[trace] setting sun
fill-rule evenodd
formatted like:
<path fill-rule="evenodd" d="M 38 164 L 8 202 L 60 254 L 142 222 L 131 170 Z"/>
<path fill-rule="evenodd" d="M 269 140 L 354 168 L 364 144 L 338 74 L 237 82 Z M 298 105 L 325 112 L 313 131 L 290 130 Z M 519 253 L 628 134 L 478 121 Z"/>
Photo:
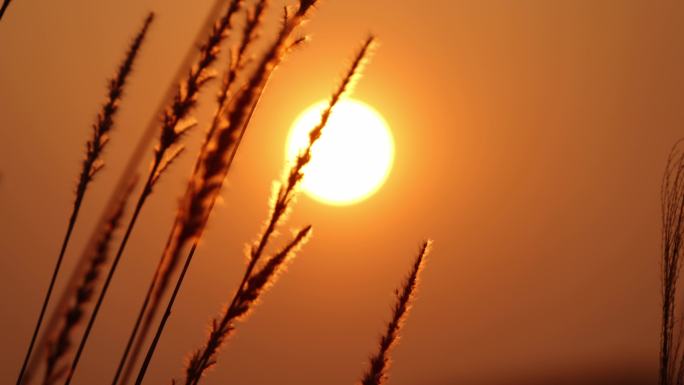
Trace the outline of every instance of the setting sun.
<path fill-rule="evenodd" d="M 388 125 L 380 113 L 365 103 L 350 98 L 339 102 L 333 111 L 320 139 L 314 146 L 312 160 L 305 170 L 305 175 L 302 185 L 304 191 L 316 200 L 333 205 L 347 205 L 361 201 L 376 192 L 383 184 L 390 172 L 394 157 L 394 145 L 392 136 Z M 308 144 L 308 132 L 319 123 L 321 114 L 328 102 L 322 101 L 308 108 L 297 117 L 291 129 L 287 143 L 287 157 L 291 160 Z"/>

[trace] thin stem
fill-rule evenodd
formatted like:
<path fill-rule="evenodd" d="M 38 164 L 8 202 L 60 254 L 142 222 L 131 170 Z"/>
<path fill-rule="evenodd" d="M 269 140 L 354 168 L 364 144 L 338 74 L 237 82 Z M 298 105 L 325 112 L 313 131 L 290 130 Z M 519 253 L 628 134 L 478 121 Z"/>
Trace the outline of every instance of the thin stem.
<path fill-rule="evenodd" d="M 33 332 L 17 381 L 17 385 L 22 383 L 26 369 L 38 335 L 42 324 L 47 307 L 53 291 L 56 280 L 60 270 L 64 255 L 80 209 L 83 198 L 83 194 L 76 199 L 72 213 L 69 220 L 67 229 L 53 273 L 41 308 L 40 313 Z M 1 11 L 0 9 L 0 18 L 5 9 L 4 5 Z M 10 2 L 6 1 L 5 6 Z"/>
<path fill-rule="evenodd" d="M 136 380 L 136 385 L 138 385 L 142 382 L 150 362 L 167 321 L 169 317 L 178 292 L 182 284 L 186 272 L 192 260 L 199 241 L 201 237 L 202 230 L 198 238 L 194 240 L 187 256 L 181 274 L 178 279 L 172 295 L 168 303 L 164 314 L 151 345 L 148 349 L 147 353 Z M 152 291 L 149 291 L 140 313 L 139 317 L 144 314 L 149 303 L 150 295 Z M 150 288 L 154 287 L 156 283 L 160 268 L 163 264 L 163 258 L 159 262 L 158 269 L 152 282 Z M 207 217 L 212 210 L 218 196 L 216 193 L 211 199 L 207 215 Z M 237 145 L 231 153 L 227 164 L 231 165 L 237 151 Z M 250 120 L 256 108 L 256 102 L 251 108 L 249 114 L 248 121 Z M 230 165 L 223 171 L 222 180 L 225 178 L 230 168 Z M 140 337 L 136 346 L 139 350 L 142 345 L 142 340 Z M 136 322 L 136 328 L 140 325 Z M 242 134 L 245 134 L 243 129 Z M 240 134 L 240 139 L 243 137 Z"/>
<path fill-rule="evenodd" d="M 114 117 L 118 110 L 118 106 L 121 99 L 126 82 L 132 70 L 133 65 L 150 25 L 154 18 L 154 13 L 149 13 L 142 27 L 135 37 L 127 52 L 124 60 L 120 65 L 114 78 L 110 80 L 107 100 L 101 110 L 93 127 L 93 137 L 87 142 L 86 153 L 76 190 L 75 198 L 67 228 L 42 306 L 17 380 L 17 385 L 22 383 L 51 297 L 61 266 L 87 190 L 94 177 L 103 166 L 101 158 L 104 149 L 108 141 L 108 134 L 114 123 Z M 6 0 L 0 12 L 0 19 L 10 1 Z"/>
<path fill-rule="evenodd" d="M 152 279 L 148 288 L 142 305 L 127 343 L 126 347 L 118 365 L 117 369 L 111 385 L 116 385 L 120 378 L 138 332 L 146 310 L 152 295 L 155 284 L 155 279 Z M 132 365 L 129 364 L 122 380 L 122 383 L 127 383 L 131 373 Z M 162 268 L 163 260 L 160 260 L 155 270 L 154 277 L 157 277 Z M 137 356 L 140 347 L 136 345 L 136 352 L 133 356 Z"/>
<path fill-rule="evenodd" d="M 138 201 L 116 255 L 113 261 L 97 301 L 83 335 L 64 384 L 68 385 L 70 384 L 87 341 L 107 291 L 124 250 L 128 240 L 143 206 L 147 198 L 152 191 L 152 185 L 159 166 L 161 162 L 162 157 L 156 157 Z"/>
<path fill-rule="evenodd" d="M 171 314 L 171 310 L 190 264 L 194 255 L 196 248 L 196 244 L 194 244 L 187 257 L 177 282 L 175 286 L 171 297 L 168 303 L 160 323 L 150 347 L 147 352 L 144 360 L 136 380 L 136 385 L 141 385 L 148 368 L 148 367 L 165 326 Z"/>
<path fill-rule="evenodd" d="M 11 1 L 12 0 L 4 0 L 2 7 L 0 9 L 0 20 L 2 20 L 2 18 Z"/>
<path fill-rule="evenodd" d="M 432 242 L 428 240 L 423 243 L 408 275 L 405 279 L 401 288 L 395 291 L 395 301 L 392 318 L 388 323 L 386 327 L 386 331 L 380 339 L 377 353 L 370 358 L 370 363 L 369 368 L 361 381 L 361 385 L 381 385 L 385 383 L 387 379 L 387 371 L 390 361 L 389 353 L 391 348 L 395 345 L 399 337 L 400 332 L 408 313 L 419 282 L 419 275 L 424 265 L 425 259 L 430 250 Z"/>

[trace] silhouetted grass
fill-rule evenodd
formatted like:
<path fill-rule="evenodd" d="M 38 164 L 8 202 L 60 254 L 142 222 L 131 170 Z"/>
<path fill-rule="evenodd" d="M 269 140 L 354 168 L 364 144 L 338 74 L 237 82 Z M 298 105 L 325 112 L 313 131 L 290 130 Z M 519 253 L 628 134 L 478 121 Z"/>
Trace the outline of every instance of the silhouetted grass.
<path fill-rule="evenodd" d="M 141 29 L 134 39 L 123 61 L 119 67 L 116 76 L 109 82 L 107 99 L 98 115 L 95 123 L 92 128 L 92 136 L 86 145 L 86 154 L 78 181 L 74 200 L 66 231 L 39 315 L 36 325 L 17 379 L 17 385 L 21 384 L 40 329 L 58 276 L 60 271 L 63 259 L 79 214 L 82 203 L 88 188 L 94 177 L 104 166 L 102 154 L 109 140 L 109 134 L 114 124 L 114 118 L 118 109 L 128 77 L 132 71 L 133 65 L 154 16 L 151 12 L 145 20 Z M 9 3 L 8 0 L 0 11 L 0 17 Z"/>
<path fill-rule="evenodd" d="M 239 11 L 242 5 L 242 0 L 232 0 L 223 16 L 217 21 L 206 42 L 200 48 L 200 57 L 198 61 L 191 69 L 188 75 L 179 86 L 171 104 L 163 114 L 159 140 L 154 152 L 153 163 L 121 242 L 82 338 L 71 366 L 65 385 L 70 384 L 100 308 L 129 238 L 134 228 L 142 208 L 162 174 L 184 149 L 179 142 L 191 127 L 196 125 L 193 119 L 189 119 L 188 115 L 196 105 L 198 95 L 203 86 L 214 77 L 211 66 L 216 60 L 220 51 L 220 44 L 224 41 L 231 26 L 232 17 Z"/>
<path fill-rule="evenodd" d="M 267 4 L 267 0 L 260 0 L 246 11 L 246 18 L 239 45 L 231 49 L 230 62 L 224 76 L 222 85 L 217 97 L 217 109 L 200 151 L 200 156 L 194 167 L 193 175 L 198 173 L 202 164 L 199 160 L 206 151 L 215 133 L 222 121 L 226 106 L 230 98 L 230 93 L 239 73 L 243 70 L 248 60 L 248 51 L 257 38 Z M 132 373 L 133 369 L 144 343 L 144 338 L 137 338 L 144 316 L 147 311 L 155 286 L 157 277 L 164 266 L 164 260 L 162 256 L 155 271 L 140 309 L 115 375 L 112 385 L 116 385 L 123 371 L 121 383 L 126 384 Z M 174 235 L 173 231 L 169 236 L 166 247 L 168 247 Z M 197 242 L 193 246 L 192 253 Z"/>
<path fill-rule="evenodd" d="M 285 8 L 281 24 L 275 38 L 258 57 L 250 58 L 249 51 L 259 35 L 268 0 L 256 0 L 246 8 L 244 0 L 227 0 L 220 18 L 216 21 L 199 51 L 199 57 L 179 84 L 161 115 L 161 125 L 150 168 L 124 233 L 105 277 L 79 344 L 70 363 L 66 362 L 75 329 L 80 324 L 106 266 L 110 243 L 122 217 L 125 204 L 132 190 L 132 185 L 124 194 L 120 182 L 104 216 L 104 226 L 97 225 L 97 240 L 87 259 L 82 259 L 75 275 L 79 280 L 65 291 L 74 295 L 57 308 L 62 317 L 61 329 L 50 329 L 43 385 L 51 385 L 65 377 L 65 385 L 71 382 L 108 289 L 142 209 L 161 177 L 183 151 L 182 138 L 196 123 L 191 114 L 206 83 L 215 77 L 212 67 L 218 59 L 221 44 L 227 39 L 234 18 L 244 7 L 245 19 L 241 37 L 230 51 L 230 59 L 218 94 L 216 112 L 210 124 L 155 273 L 114 376 L 112 384 L 126 383 L 168 289 L 175 278 L 175 285 L 136 379 L 136 385 L 142 383 L 209 218 L 256 107 L 273 72 L 292 49 L 306 40 L 296 35 L 317 0 L 299 0 L 297 6 Z M 322 114 L 319 123 L 310 131 L 308 146 L 301 151 L 284 174 L 283 179 L 274 191 L 268 219 L 257 239 L 250 248 L 244 274 L 228 306 L 212 323 L 211 331 L 204 344 L 191 357 L 185 373 L 185 385 L 198 385 L 207 370 L 215 364 L 221 347 L 236 328 L 236 324 L 253 310 L 264 292 L 275 283 L 279 274 L 311 234 L 310 224 L 301 229 L 278 250 L 269 255 L 270 244 L 293 204 L 306 167 L 312 156 L 312 149 L 320 137 L 336 105 L 352 85 L 375 41 L 371 35 L 362 45 Z M 87 187 L 103 165 L 101 155 L 106 145 L 125 82 L 152 18 L 151 13 L 130 49 L 115 79 L 110 82 L 109 97 L 93 128 L 93 137 L 89 140 L 68 229 L 38 323 L 17 383 L 21 383 L 58 271 Z M 430 243 L 426 240 L 397 298 L 392 318 L 362 381 L 363 385 L 380 384 L 386 379 L 390 350 L 398 338 L 402 324 L 408 313 Z M 130 177 L 142 154 L 126 165 L 123 181 Z M 146 131 L 141 143 L 150 145 L 150 137 Z"/>
<path fill-rule="evenodd" d="M 425 259 L 431 248 L 431 241 L 425 241 L 422 245 L 413 265 L 400 290 L 396 290 L 396 301 L 394 305 L 393 314 L 384 334 L 380 339 L 377 353 L 370 358 L 369 368 L 363 377 L 361 383 L 363 385 L 379 385 L 385 383 L 390 360 L 389 353 L 392 346 L 396 344 L 404 321 L 408 314 L 418 283 L 420 273 L 425 263 Z"/>
<path fill-rule="evenodd" d="M 164 295 L 168 289 L 171 279 L 181 260 L 182 254 L 186 247 L 192 245 L 190 252 L 186 258 L 187 264 L 191 261 L 197 242 L 200 238 L 225 178 L 230 168 L 238 147 L 268 80 L 275 69 L 291 49 L 302 42 L 304 38 L 291 38 L 304 20 L 313 2 L 302 1 L 293 14 L 286 7 L 281 27 L 275 40 L 258 60 L 253 71 L 246 82 L 228 102 L 223 112 L 216 130 L 209 139 L 209 144 L 202 147 L 206 150 L 200 155 L 184 197 L 181 202 L 171 234 L 161 258 L 163 262 L 158 274 L 153 277 L 155 288 L 138 337 L 141 342 L 145 339 Z"/>
<path fill-rule="evenodd" d="M 49 344 L 43 383 L 45 385 L 55 384 L 66 372 L 68 366 L 59 364 L 65 357 L 72 344 L 71 338 L 75 328 L 81 321 L 98 283 L 102 269 L 105 265 L 109 256 L 111 243 L 115 233 L 118 229 L 125 210 L 126 205 L 134 186 L 133 183 L 121 200 L 119 206 L 109 220 L 101 235 L 101 240 L 96 244 L 95 254 L 91 257 L 87 271 L 74 294 L 73 304 L 69 307 L 64 315 L 64 323 L 59 333 Z"/>
<path fill-rule="evenodd" d="M 682 333 L 675 331 L 676 322 L 676 305 L 677 283 L 682 264 L 681 255 L 684 237 L 684 153 L 679 149 L 680 141 L 671 149 L 661 187 L 662 235 L 661 286 L 662 306 L 659 385 L 668 385 L 681 384 L 683 380 L 682 366 L 684 358 L 681 351 Z"/>
<path fill-rule="evenodd" d="M 2 18 L 4 15 L 11 1 L 12 0 L 4 0 L 2 5 L 0 8 L 0 20 L 2 20 Z"/>
<path fill-rule="evenodd" d="M 219 318 L 213 320 L 209 337 L 203 348 L 193 354 L 187 367 L 185 385 L 197 385 L 204 372 L 215 363 L 218 350 L 225 340 L 235 328 L 234 323 L 249 312 L 265 288 L 273 284 L 278 273 L 284 265 L 292 249 L 298 247 L 310 232 L 310 226 L 300 231 L 283 250 L 265 262 L 261 268 L 255 272 L 272 236 L 276 231 L 280 222 L 287 214 L 293 202 L 297 188 L 304 176 L 303 169 L 311 160 L 312 148 L 320 137 L 333 109 L 342 96 L 351 86 L 354 78 L 359 72 L 373 42 L 373 38 L 369 36 L 356 56 L 338 88 L 334 92 L 327 107 L 322 114 L 320 122 L 310 132 L 308 145 L 297 157 L 292 166 L 285 176 L 285 180 L 275 194 L 274 202 L 269 220 L 259 239 L 250 249 L 247 266 L 241 282 L 230 304 Z"/>

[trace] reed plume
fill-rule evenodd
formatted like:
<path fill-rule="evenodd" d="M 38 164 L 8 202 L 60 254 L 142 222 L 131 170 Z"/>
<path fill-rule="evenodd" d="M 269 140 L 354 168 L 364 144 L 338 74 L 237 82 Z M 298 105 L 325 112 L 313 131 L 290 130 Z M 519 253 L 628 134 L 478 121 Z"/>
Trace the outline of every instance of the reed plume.
<path fill-rule="evenodd" d="M 305 228 L 291 241 L 285 249 L 267 261 L 261 269 L 255 273 L 254 270 L 262 257 L 271 237 L 292 205 L 296 190 L 303 177 L 303 169 L 311 161 L 312 148 L 320 137 L 333 109 L 342 96 L 351 86 L 354 79 L 358 74 L 374 40 L 372 36 L 366 40 L 357 54 L 339 86 L 332 95 L 327 108 L 323 111 L 320 121 L 310 132 L 308 145 L 297 157 L 292 166 L 285 176 L 285 181 L 281 184 L 276 193 L 270 217 L 265 228 L 258 241 L 252 245 L 248 258 L 248 263 L 242 281 L 231 302 L 220 318 L 214 319 L 209 337 L 203 348 L 193 354 L 186 370 L 186 385 L 194 385 L 198 384 L 204 372 L 216 362 L 216 355 L 220 347 L 233 330 L 235 321 L 247 314 L 263 290 L 265 286 L 273 284 L 277 275 L 287 258 L 290 249 L 299 244 L 309 231 L 310 227 Z"/>
<path fill-rule="evenodd" d="M 135 209 L 124 234 L 86 328 L 67 376 L 65 385 L 70 384 L 100 308 L 129 238 L 145 202 L 152 192 L 161 175 L 178 156 L 183 150 L 180 140 L 190 129 L 196 125 L 195 121 L 188 116 L 195 106 L 199 92 L 206 83 L 215 76 L 211 66 L 217 60 L 221 43 L 228 37 L 228 32 L 232 26 L 232 18 L 242 7 L 243 0 L 232 0 L 222 17 L 215 24 L 205 43 L 200 48 L 200 58 L 192 67 L 184 81 L 180 83 L 170 105 L 165 111 L 162 117 L 160 134 L 158 143 L 155 147 L 153 162 L 146 181 L 136 204 Z"/>
<path fill-rule="evenodd" d="M 147 123 L 124 166 L 123 171 L 109 194 L 106 205 L 93 229 L 73 271 L 60 295 L 59 302 L 54 306 L 50 316 L 44 326 L 44 331 L 37 343 L 26 370 L 24 374 L 23 383 L 29 383 L 38 366 L 44 362 L 48 337 L 53 336 L 58 332 L 63 314 L 69 305 L 74 292 L 81 281 L 82 276 L 86 273 L 86 269 L 91 256 L 99 239 L 100 230 L 107 225 L 107 221 L 116 209 L 119 201 L 136 175 L 143 157 L 147 152 L 158 131 L 159 125 L 159 118 L 176 92 L 177 86 L 185 76 L 196 60 L 195 45 L 193 43 L 186 51 L 173 76 L 173 80 L 166 89 L 164 94 Z M 206 36 L 212 29 L 216 21 L 225 10 L 225 0 L 213 0 L 209 11 L 205 17 L 201 27 L 195 35 L 193 41 L 197 42 L 197 46 L 204 42 Z"/>
<path fill-rule="evenodd" d="M 219 124 L 227 102 L 230 98 L 230 92 L 238 74 L 243 70 L 248 61 L 248 50 L 257 39 L 267 4 L 267 0 L 260 0 L 247 10 L 240 43 L 237 47 L 231 47 L 230 54 L 230 63 L 224 75 L 222 85 L 216 100 L 218 106 L 210 127 L 206 135 L 199 154 L 203 154 Z M 155 280 L 152 279 L 149 286 L 116 371 L 111 385 L 116 385 L 121 378 L 121 384 L 126 384 L 131 376 L 134 365 L 141 350 L 143 339 L 136 340 L 140 327 L 154 289 Z M 163 260 L 160 260 L 153 277 L 158 275 L 163 265 Z M 194 172 L 198 172 L 201 163 L 196 162 Z"/>
<path fill-rule="evenodd" d="M 265 52 L 256 65 L 250 77 L 229 101 L 222 113 L 215 131 L 208 139 L 208 144 L 203 147 L 205 151 L 201 154 L 178 210 L 176 219 L 161 258 L 162 262 L 159 271 L 153 278 L 154 290 L 136 342 L 140 347 L 147 335 L 162 299 L 181 260 L 183 250 L 192 243 L 190 251 L 186 259 L 186 265 L 190 262 L 224 180 L 261 95 L 271 75 L 287 53 L 302 42 L 303 38 L 291 38 L 306 17 L 313 2 L 301 1 L 299 6 L 293 14 L 285 7 L 282 25 L 275 40 Z"/>
<path fill-rule="evenodd" d="M 102 232 L 101 237 L 95 248 L 95 254 L 91 256 L 86 272 L 74 293 L 73 303 L 69 306 L 64 315 L 64 320 L 61 329 L 55 338 L 48 343 L 48 353 L 46 359 L 46 367 L 43 381 L 44 385 L 54 384 L 65 374 L 68 367 L 59 364 L 65 357 L 72 344 L 72 334 L 81 321 L 98 283 L 102 270 L 108 259 L 110 251 L 110 246 L 116 232 L 119 228 L 127 203 L 134 186 L 133 182 L 120 201 L 117 209 L 112 214 Z"/>
<path fill-rule="evenodd" d="M 681 141 L 675 144 L 670 152 L 661 187 L 662 236 L 661 283 L 662 309 L 660 351 L 659 385 L 668 385 L 681 384 L 683 375 L 682 361 L 684 357 L 681 350 L 682 333 L 675 332 L 676 321 L 675 317 L 676 305 L 677 283 L 682 264 L 681 255 L 684 236 L 684 153 L 680 148 Z"/>
<path fill-rule="evenodd" d="M 292 259 L 297 249 L 301 247 L 310 235 L 311 229 L 310 225 L 297 232 L 296 236 L 281 250 L 270 258 L 258 271 L 250 273 L 249 267 L 254 267 L 253 261 L 258 259 L 260 255 L 255 255 L 256 245 L 252 247 L 249 257 L 249 265 L 240 287 L 235 294 L 231 303 L 219 318 L 212 320 L 211 331 L 205 346 L 192 355 L 186 370 L 186 385 L 197 385 L 202 377 L 204 372 L 216 363 L 216 354 L 226 339 L 231 335 L 235 328 L 234 323 L 248 314 L 259 299 L 261 294 L 276 281 L 277 277 L 286 265 L 288 261 Z"/>
<path fill-rule="evenodd" d="M 369 368 L 361 380 L 361 385 L 382 385 L 387 379 L 387 371 L 390 361 L 389 353 L 391 348 L 395 345 L 398 340 L 401 329 L 410 309 L 413 298 L 418 285 L 419 275 L 424 265 L 425 259 L 431 248 L 432 241 L 425 241 L 422 245 L 413 265 L 400 290 L 395 291 L 396 299 L 391 320 L 387 325 L 385 333 L 380 339 L 377 353 L 370 358 Z"/>
<path fill-rule="evenodd" d="M 120 65 L 114 78 L 109 81 L 107 98 L 92 127 L 92 135 L 86 146 L 86 156 L 82 163 L 82 167 L 77 184 L 74 201 L 68 222 L 67 228 L 38 318 L 30 343 L 17 379 L 17 385 L 21 384 L 47 309 L 55 283 L 59 274 L 64 256 L 72 234 L 84 198 L 88 188 L 94 177 L 105 166 L 102 158 L 103 152 L 109 140 L 109 134 L 114 125 L 114 119 L 119 107 L 123 94 L 125 86 L 150 25 L 155 15 L 151 12 L 145 20 L 142 27 L 131 43 L 124 60 Z M 1 12 L 10 2 L 6 1 Z"/>

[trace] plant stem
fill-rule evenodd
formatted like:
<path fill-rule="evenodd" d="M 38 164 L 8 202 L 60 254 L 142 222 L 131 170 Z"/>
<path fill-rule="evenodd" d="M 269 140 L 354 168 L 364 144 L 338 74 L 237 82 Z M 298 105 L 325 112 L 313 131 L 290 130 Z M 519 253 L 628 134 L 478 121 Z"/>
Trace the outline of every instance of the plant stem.
<path fill-rule="evenodd" d="M 159 341 L 164 328 L 171 314 L 171 310 L 181 286 L 186 273 L 193 258 L 196 247 L 196 242 L 192 247 L 187 257 L 171 296 L 153 340 L 144 360 L 136 380 L 136 385 L 141 385 L 152 357 L 156 349 L 156 347 Z"/>
<path fill-rule="evenodd" d="M 107 291 L 124 250 L 130 236 L 143 206 L 147 198 L 151 194 L 153 181 L 163 156 L 157 156 L 151 169 L 144 187 L 141 193 L 132 216 L 130 220 L 125 233 L 123 237 L 116 255 L 113 261 L 99 296 L 83 335 L 64 384 L 68 385 L 70 384 L 87 341 Z"/>
<path fill-rule="evenodd" d="M 32 352 L 43 321 L 46 310 L 58 275 L 60 270 L 64 255 L 72 233 L 83 199 L 84 195 L 79 195 L 76 200 L 68 224 L 67 230 L 63 240 L 62 244 L 45 297 L 29 344 L 16 384 L 21 385 Z M 5 7 L 8 3 L 7 0 L 0 13 L 0 18 Z"/>

